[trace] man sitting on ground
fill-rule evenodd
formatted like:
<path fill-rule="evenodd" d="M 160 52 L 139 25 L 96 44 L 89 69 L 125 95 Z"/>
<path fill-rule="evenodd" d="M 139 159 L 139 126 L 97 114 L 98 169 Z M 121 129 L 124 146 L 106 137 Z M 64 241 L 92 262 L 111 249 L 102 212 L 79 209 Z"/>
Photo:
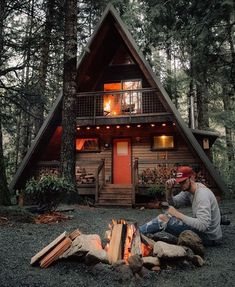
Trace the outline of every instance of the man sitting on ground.
<path fill-rule="evenodd" d="M 166 193 L 166 199 L 170 205 L 167 211 L 167 214 L 161 214 L 154 219 L 140 227 L 140 232 L 144 234 L 155 233 L 164 230 L 169 233 L 177 236 L 185 230 L 191 230 L 198 234 L 202 240 L 204 245 L 217 245 L 221 243 L 222 237 L 222 232 L 220 224 L 221 218 L 219 207 L 215 196 L 211 190 L 201 183 L 195 181 L 195 175 L 191 167 L 187 166 L 180 166 L 177 171 L 176 178 L 167 180 L 166 185 L 167 192 Z M 186 215 L 178 211 L 175 207 L 185 206 L 188 205 L 192 205 L 192 217 Z M 181 191 L 178 195 L 172 196 L 172 189 L 176 183 L 179 184 Z"/>

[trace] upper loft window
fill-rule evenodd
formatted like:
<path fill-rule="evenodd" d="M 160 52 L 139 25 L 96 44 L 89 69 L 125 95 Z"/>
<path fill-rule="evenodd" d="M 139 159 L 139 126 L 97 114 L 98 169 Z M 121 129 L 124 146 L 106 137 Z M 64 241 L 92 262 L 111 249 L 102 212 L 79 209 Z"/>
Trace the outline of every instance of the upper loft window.
<path fill-rule="evenodd" d="M 99 142 L 98 138 L 78 138 L 80 139 L 76 139 L 76 150 L 80 152 L 99 152 L 100 150 Z"/>
<path fill-rule="evenodd" d="M 126 65 L 135 64 L 133 59 L 128 52 L 123 46 L 120 46 L 118 50 L 116 52 L 110 64 L 111 65 Z"/>
<path fill-rule="evenodd" d="M 103 102 L 104 116 L 113 116 L 126 114 L 130 113 L 134 114 L 141 113 L 142 107 L 142 96 L 141 92 L 135 90 L 141 89 L 142 84 L 140 80 L 130 80 L 126 81 L 112 83 L 108 83 L 104 84 L 104 91 L 112 91 L 112 93 L 104 95 Z M 120 91 L 122 90 L 129 90 L 121 93 L 116 91 Z"/>
<path fill-rule="evenodd" d="M 156 136 L 153 136 L 152 149 L 153 150 L 159 150 L 174 149 L 175 147 L 175 143 L 174 136 L 172 135 L 160 135 Z"/>

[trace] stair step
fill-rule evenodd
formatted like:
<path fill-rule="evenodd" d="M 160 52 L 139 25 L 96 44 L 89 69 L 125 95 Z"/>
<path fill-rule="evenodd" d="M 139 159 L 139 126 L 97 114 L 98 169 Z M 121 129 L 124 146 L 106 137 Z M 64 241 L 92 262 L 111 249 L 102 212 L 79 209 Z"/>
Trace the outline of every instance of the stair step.
<path fill-rule="evenodd" d="M 130 189 L 132 189 L 132 184 L 120 184 L 108 183 L 106 184 L 105 184 L 104 188 L 111 188 L 120 189 L 118 188 L 123 189 L 127 189 L 125 188 Z"/>
<path fill-rule="evenodd" d="M 116 191 L 111 190 L 105 191 L 107 190 L 103 190 L 98 194 L 102 195 L 107 194 L 112 194 L 116 196 L 117 194 L 117 196 L 120 195 L 130 195 L 133 193 L 130 191 L 131 192 L 127 191 L 120 192 L 122 191 L 118 191 L 114 190 Z"/>
<path fill-rule="evenodd" d="M 99 197 L 99 201 L 104 200 L 111 201 L 115 201 L 113 202 L 118 201 L 125 201 L 129 202 L 127 201 L 132 201 L 132 197 L 117 197 L 119 198 L 111 197 Z"/>
<path fill-rule="evenodd" d="M 103 207 L 132 207 L 132 204 L 122 203 L 112 203 L 114 202 L 110 203 L 111 202 L 101 203 L 100 202 L 96 204 L 96 206 Z"/>
<path fill-rule="evenodd" d="M 131 207 L 132 205 L 132 185 L 130 184 L 124 184 L 126 185 L 120 184 L 106 184 L 100 192 L 99 195 L 98 203 L 95 205 L 100 206 L 122 206 Z"/>
<path fill-rule="evenodd" d="M 132 204 L 131 200 L 127 200 L 129 201 L 125 200 L 123 201 L 117 200 L 113 201 L 115 200 L 99 200 L 98 205 L 103 205 L 118 206 L 131 206 Z"/>

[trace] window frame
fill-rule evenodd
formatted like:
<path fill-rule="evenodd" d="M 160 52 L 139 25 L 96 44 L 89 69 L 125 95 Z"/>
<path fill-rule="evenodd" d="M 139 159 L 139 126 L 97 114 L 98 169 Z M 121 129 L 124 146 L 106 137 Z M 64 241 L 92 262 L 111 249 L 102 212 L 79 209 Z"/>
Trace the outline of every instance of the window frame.
<path fill-rule="evenodd" d="M 177 149 L 177 145 L 176 136 L 174 133 L 160 133 L 156 134 L 153 134 L 151 137 L 151 151 L 160 151 L 175 150 Z M 161 147 L 157 148 L 159 147 L 154 147 L 154 137 L 159 137 L 161 136 L 169 136 L 173 137 L 173 145 L 175 146 L 171 147 Z"/>
<path fill-rule="evenodd" d="M 91 137 L 76 137 L 75 147 L 76 151 L 76 153 L 100 153 L 101 151 L 101 147 L 100 138 L 98 136 L 95 136 Z M 77 139 L 78 140 L 80 139 L 92 139 L 97 140 L 97 150 L 78 150 L 76 146 Z"/>

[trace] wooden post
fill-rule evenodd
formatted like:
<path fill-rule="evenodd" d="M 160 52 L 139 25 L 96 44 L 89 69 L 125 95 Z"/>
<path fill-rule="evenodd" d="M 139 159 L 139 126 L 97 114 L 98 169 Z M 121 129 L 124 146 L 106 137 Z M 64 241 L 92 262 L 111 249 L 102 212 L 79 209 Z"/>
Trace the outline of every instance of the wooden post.
<path fill-rule="evenodd" d="M 138 177 L 138 158 L 135 158 L 134 161 L 133 179 L 132 188 L 132 205 L 136 204 L 135 203 L 135 195 L 137 187 Z"/>
<path fill-rule="evenodd" d="M 102 175 L 103 187 L 105 184 L 105 159 L 102 159 Z"/>
<path fill-rule="evenodd" d="M 96 172 L 95 180 L 96 180 L 95 195 L 95 203 L 98 203 L 98 199 L 99 187 L 99 167 Z"/>

